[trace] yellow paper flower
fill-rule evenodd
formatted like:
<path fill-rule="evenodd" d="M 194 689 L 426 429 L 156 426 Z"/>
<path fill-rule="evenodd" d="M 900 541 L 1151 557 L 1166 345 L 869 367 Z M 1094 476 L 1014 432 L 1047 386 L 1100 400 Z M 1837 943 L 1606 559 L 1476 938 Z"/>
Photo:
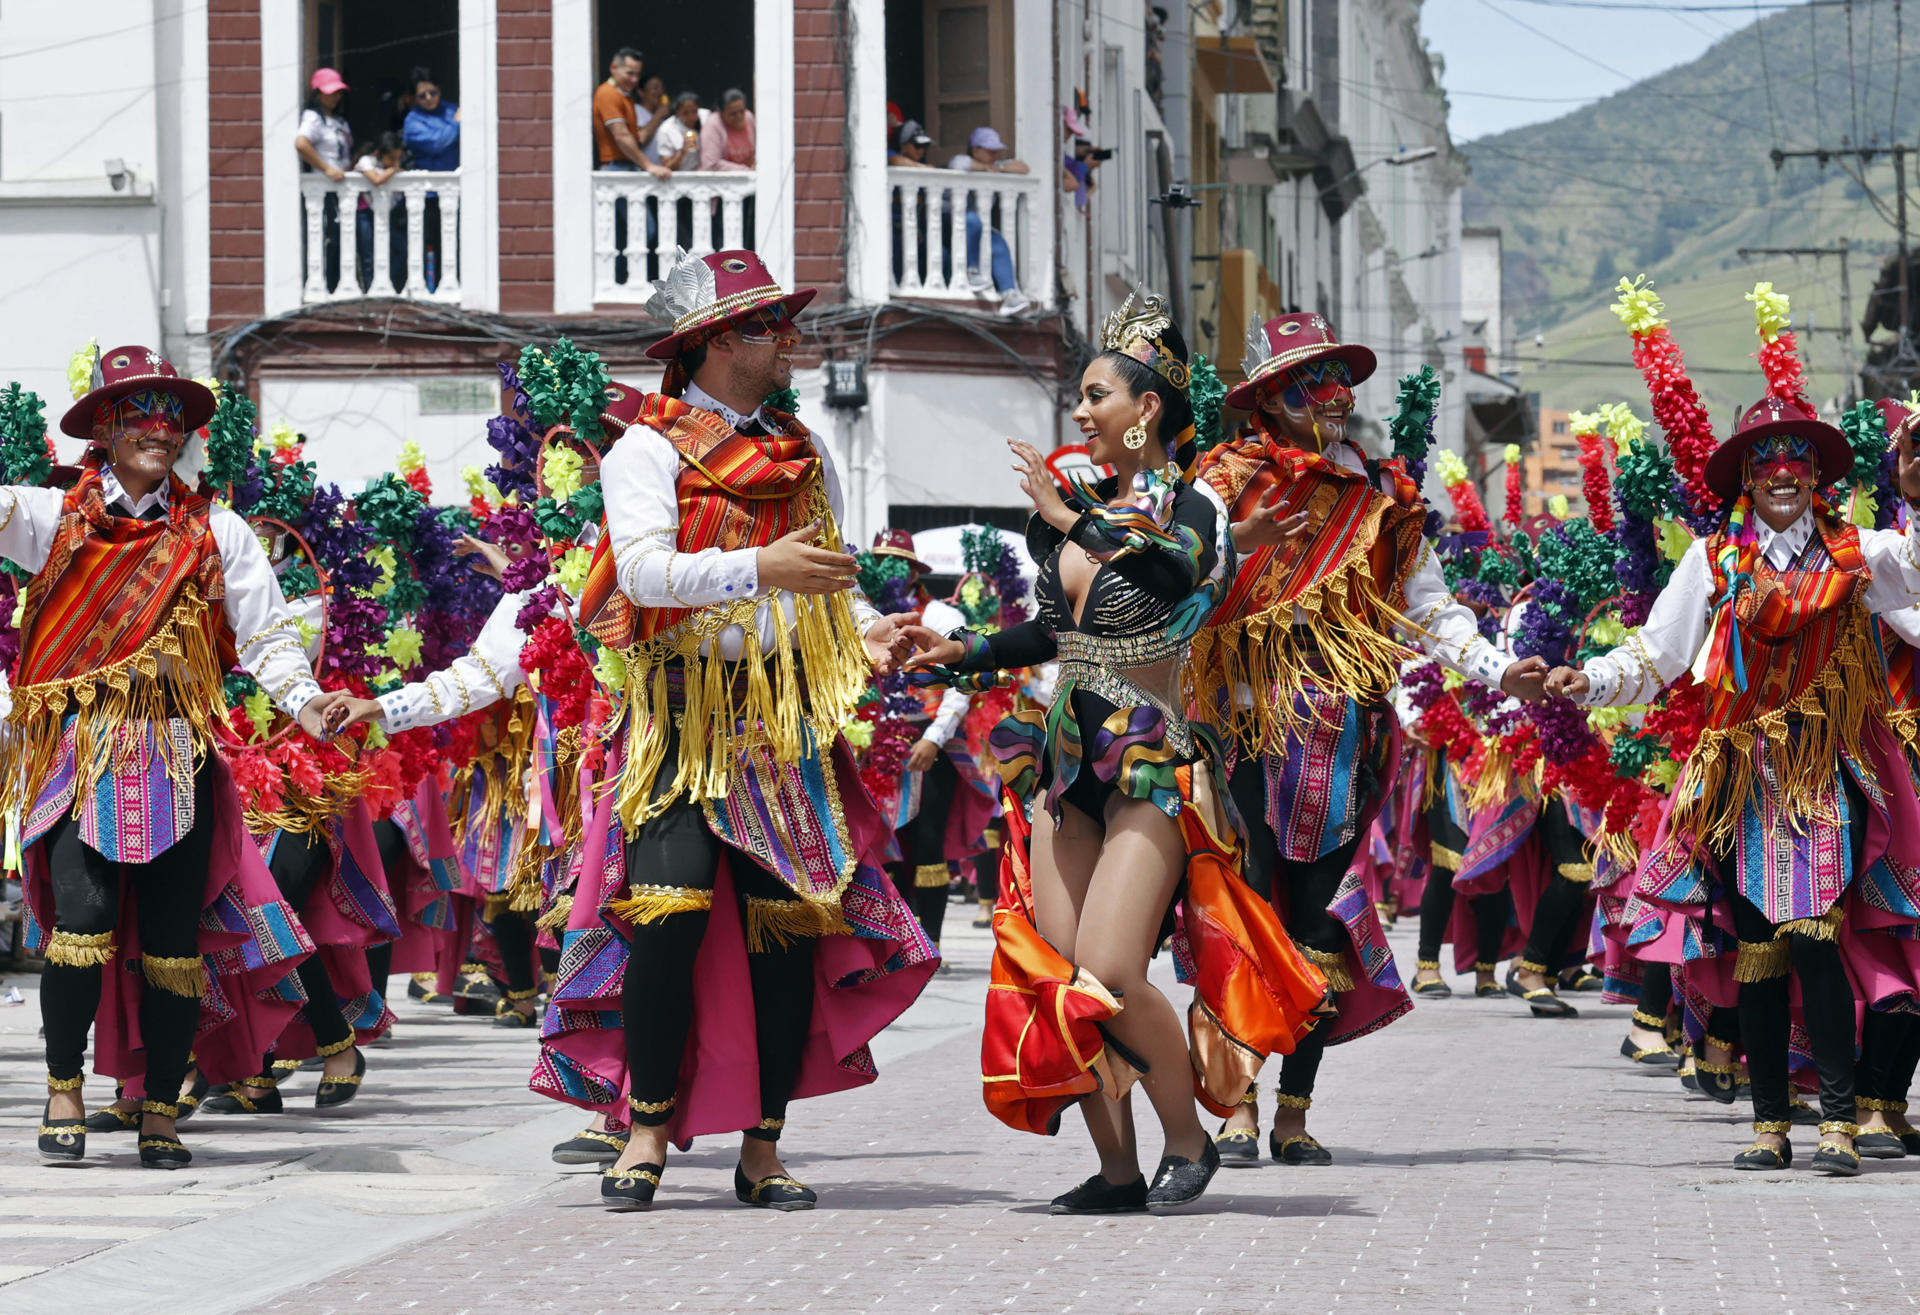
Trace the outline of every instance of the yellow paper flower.
<path fill-rule="evenodd" d="M 1549 512 L 1556 518 L 1563 520 L 1569 516 L 1570 506 L 1568 498 L 1562 494 L 1556 494 L 1548 499 Z"/>
<path fill-rule="evenodd" d="M 393 546 L 382 544 L 369 551 L 369 559 L 381 569 L 382 577 L 369 591 L 370 596 L 376 598 L 385 596 L 393 587 L 397 565 Z"/>
<path fill-rule="evenodd" d="M 570 595 L 577 597 L 584 588 L 591 560 L 591 553 L 586 547 L 576 547 L 567 551 L 560 560 L 555 575 L 560 587 Z"/>
<path fill-rule="evenodd" d="M 295 618 L 295 624 L 303 648 L 311 648 L 319 633 L 318 628 L 303 618 Z"/>
<path fill-rule="evenodd" d="M 594 678 L 602 687 L 610 689 L 619 689 L 624 687 L 626 680 L 626 666 L 620 654 L 612 646 L 602 646 L 592 669 Z"/>
<path fill-rule="evenodd" d="M 1572 435 L 1578 437 L 1598 434 L 1604 418 L 1603 412 L 1588 413 L 1577 410 L 1569 413 L 1568 420 L 1569 430 Z"/>
<path fill-rule="evenodd" d="M 217 404 L 222 394 L 222 382 L 210 376 L 195 376 L 194 381 L 207 388 L 214 396 Z"/>
<path fill-rule="evenodd" d="M 366 749 L 371 750 L 377 750 L 386 746 L 388 738 L 383 729 L 375 722 L 367 722 Z"/>
<path fill-rule="evenodd" d="M 847 721 L 842 729 L 843 736 L 854 749 L 864 750 L 870 746 L 873 738 L 873 723 L 854 718 Z"/>
<path fill-rule="evenodd" d="M 461 476 L 468 499 L 488 497 L 491 486 L 485 477 L 482 468 L 476 465 L 469 465 L 462 468 Z"/>
<path fill-rule="evenodd" d="M 1659 533 L 1659 551 L 1669 561 L 1678 562 L 1692 542 L 1692 536 L 1680 523 L 1670 520 L 1658 521 Z"/>
<path fill-rule="evenodd" d="M 1624 707 L 1605 707 L 1592 709 L 1588 714 L 1588 727 L 1599 735 L 1623 723 L 1627 720 L 1631 710 Z"/>
<path fill-rule="evenodd" d="M 297 448 L 300 441 L 298 431 L 286 420 L 282 418 L 275 421 L 268 431 L 268 436 L 276 450 L 284 451 Z"/>
<path fill-rule="evenodd" d="M 272 724 L 273 718 L 273 705 L 265 690 L 256 689 L 253 693 L 246 696 L 243 701 L 243 708 L 254 728 L 252 739 L 256 741 L 265 738 Z"/>
<path fill-rule="evenodd" d="M 1770 280 L 1757 283 L 1745 299 L 1754 305 L 1758 333 L 1763 342 L 1770 343 L 1776 341 L 1781 333 L 1790 327 L 1790 301 L 1786 295 L 1775 291 Z"/>
<path fill-rule="evenodd" d="M 1642 274 L 1631 279 L 1621 278 L 1615 287 L 1620 299 L 1610 307 L 1632 335 L 1643 336 L 1665 324 L 1664 304 L 1646 275 Z"/>
<path fill-rule="evenodd" d="M 1617 451 L 1624 454 L 1632 442 L 1644 437 L 1647 426 L 1633 411 L 1629 405 L 1623 402 L 1604 404 L 1600 409 L 1608 436 L 1615 442 Z"/>
<path fill-rule="evenodd" d="M 1451 486 L 1466 482 L 1468 478 L 1467 469 L 1460 455 L 1448 449 L 1441 449 L 1436 458 L 1436 468 L 1446 486 Z"/>
<path fill-rule="evenodd" d="M 403 475 L 423 469 L 425 464 L 424 453 L 416 441 L 409 439 L 403 443 L 396 460 L 396 469 Z"/>
<path fill-rule="evenodd" d="M 1450 670 L 1442 670 L 1443 687 L 1447 689 L 1456 689 L 1462 687 L 1466 682 L 1466 678 L 1456 671 Z"/>
<path fill-rule="evenodd" d="M 583 457 L 576 451 L 568 447 L 555 446 L 544 449 L 542 460 L 542 476 L 549 494 L 558 502 L 567 502 L 582 486 Z"/>
<path fill-rule="evenodd" d="M 423 635 L 408 625 L 397 626 L 389 635 L 383 649 L 385 656 L 401 670 L 412 667 L 420 661 L 423 649 Z"/>
<path fill-rule="evenodd" d="M 97 339 L 90 339 L 85 345 L 71 355 L 67 367 L 67 379 L 73 400 L 77 400 L 85 396 L 92 389 L 92 373 L 99 356 L 100 350 Z"/>
<path fill-rule="evenodd" d="M 1594 622 L 1588 633 L 1593 643 L 1611 648 L 1617 646 L 1625 641 L 1628 631 L 1616 616 L 1603 616 Z"/>
<path fill-rule="evenodd" d="M 1518 443 L 1510 443 L 1505 446 L 1504 453 L 1505 463 L 1509 466 L 1519 465 L 1523 458 L 1523 451 Z"/>
<path fill-rule="evenodd" d="M 1645 774 L 1659 790 L 1670 791 L 1677 781 L 1681 768 L 1680 764 L 1669 759 L 1662 759 L 1651 764 Z"/>
<path fill-rule="evenodd" d="M 1859 528 L 1872 529 L 1875 524 L 1877 509 L 1875 498 L 1872 493 L 1866 490 L 1856 489 L 1852 496 L 1850 523 Z"/>

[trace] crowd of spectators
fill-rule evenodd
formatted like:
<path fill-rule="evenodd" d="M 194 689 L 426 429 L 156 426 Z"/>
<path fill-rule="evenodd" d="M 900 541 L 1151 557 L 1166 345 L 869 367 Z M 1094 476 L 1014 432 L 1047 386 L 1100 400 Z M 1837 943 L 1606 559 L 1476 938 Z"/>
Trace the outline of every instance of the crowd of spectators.
<path fill-rule="evenodd" d="M 611 171 L 642 172 L 663 180 L 680 171 L 752 171 L 756 166 L 754 117 L 743 91 L 733 88 L 722 93 L 717 109 L 703 108 L 699 94 L 689 89 L 670 95 L 665 80 L 658 75 L 644 76 L 644 58 L 638 49 L 621 46 L 610 58 L 607 77 L 592 96 L 592 127 L 598 168 Z"/>

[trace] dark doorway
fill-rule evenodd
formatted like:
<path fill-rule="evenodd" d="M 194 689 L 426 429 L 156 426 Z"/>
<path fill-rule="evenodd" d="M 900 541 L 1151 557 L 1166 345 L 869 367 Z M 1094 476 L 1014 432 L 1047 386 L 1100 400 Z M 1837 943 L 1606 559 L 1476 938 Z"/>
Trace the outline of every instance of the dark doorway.
<path fill-rule="evenodd" d="M 387 0 L 329 0 L 315 5 L 318 12 L 317 53 L 324 55 L 328 39 L 327 10 L 339 13 L 337 68 L 350 86 L 347 116 L 357 143 L 371 143 L 384 131 L 400 131 L 411 96 L 410 74 L 415 67 L 428 68 L 447 101 L 460 104 L 458 0 L 410 0 L 404 5 Z"/>
<path fill-rule="evenodd" d="M 642 5 L 599 0 L 596 12 L 596 62 L 590 73 L 595 82 L 605 79 L 612 52 L 626 46 L 640 50 L 643 60 L 642 78 L 660 77 L 670 99 L 687 90 L 697 94 L 704 109 L 717 110 L 723 92 L 736 88 L 746 93 L 748 107 L 760 116 L 754 82 L 755 20 L 754 0 L 701 0 L 697 3 Z M 592 149 L 591 134 L 582 132 L 583 149 Z"/>

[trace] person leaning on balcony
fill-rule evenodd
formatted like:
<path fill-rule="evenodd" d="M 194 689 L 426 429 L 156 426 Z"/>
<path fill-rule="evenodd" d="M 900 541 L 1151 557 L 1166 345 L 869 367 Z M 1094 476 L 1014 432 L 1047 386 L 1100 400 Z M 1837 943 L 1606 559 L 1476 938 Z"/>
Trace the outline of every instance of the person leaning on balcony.
<path fill-rule="evenodd" d="M 1001 295 L 1000 313 L 1014 315 L 1028 308 L 1030 302 L 1019 290 L 1010 248 L 998 229 L 991 233 L 990 253 L 991 283 L 982 273 L 980 266 L 980 247 L 984 223 L 976 203 L 969 203 L 965 213 L 967 278 L 974 291 L 981 296 L 996 289 Z M 953 156 L 946 167 L 950 170 L 1028 174 L 1028 166 L 1016 159 L 1000 160 L 999 155 L 1008 149 L 998 133 L 990 126 L 982 125 L 970 133 L 969 152 Z"/>
<path fill-rule="evenodd" d="M 608 78 L 595 90 L 592 100 L 593 129 L 599 170 L 645 172 L 661 180 L 671 177 L 671 170 L 649 158 L 645 147 L 652 142 L 668 110 L 664 104 L 656 105 L 648 122 L 641 125 L 633 94 L 640 82 L 643 63 L 639 50 L 623 46 L 610 58 Z"/>
<path fill-rule="evenodd" d="M 351 128 L 341 111 L 348 86 L 336 70 L 322 67 L 313 72 L 310 81 L 311 93 L 296 130 L 295 149 L 305 164 L 336 182 L 343 180 L 352 152 L 353 140 Z"/>
<path fill-rule="evenodd" d="M 404 166 L 405 144 L 400 132 L 389 131 L 381 134 L 375 142 L 362 147 L 352 166 L 377 188 L 392 179 Z M 373 270 L 374 219 L 372 197 L 363 191 L 358 198 L 356 213 L 357 261 L 362 291 L 371 286 Z M 390 237 L 393 259 L 390 269 L 405 269 L 406 225 L 402 222 L 391 226 Z"/>
<path fill-rule="evenodd" d="M 699 168 L 701 133 L 711 115 L 700 107 L 698 94 L 692 91 L 684 91 L 674 97 L 672 113 L 661 125 L 654 138 L 655 158 L 664 168 L 674 171 L 693 171 Z"/>
<path fill-rule="evenodd" d="M 756 137 L 755 117 L 747 105 L 745 93 L 735 87 L 722 93 L 718 115 L 709 117 L 706 132 L 702 134 L 699 168 L 704 171 L 752 171 L 756 165 L 755 145 Z"/>
<path fill-rule="evenodd" d="M 927 159 L 927 150 L 933 143 L 933 139 L 927 135 L 919 120 L 907 120 L 901 124 L 896 139 L 896 149 L 889 157 L 888 165 L 897 167 L 933 168 Z"/>
<path fill-rule="evenodd" d="M 440 89 L 430 70 L 424 67 L 414 67 L 411 75 L 414 91 L 414 104 L 406 117 L 403 136 L 417 169 L 433 171 L 454 171 L 460 167 L 460 113 L 457 105 L 442 99 Z"/>

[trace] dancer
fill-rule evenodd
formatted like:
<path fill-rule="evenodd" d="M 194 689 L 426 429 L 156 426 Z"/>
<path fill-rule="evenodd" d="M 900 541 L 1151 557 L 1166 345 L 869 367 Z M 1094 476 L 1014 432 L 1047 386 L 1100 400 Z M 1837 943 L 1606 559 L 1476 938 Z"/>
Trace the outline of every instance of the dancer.
<path fill-rule="evenodd" d="M 138 1152 L 143 1166 L 178 1169 L 193 1158 L 175 1131 L 176 1104 L 209 986 L 208 948 L 224 948 L 216 971 L 241 977 L 218 988 L 236 1014 L 222 1030 L 235 1038 L 227 1058 L 247 1073 L 285 1017 L 256 1032 L 257 994 L 290 971 L 310 943 L 261 944 L 262 928 L 209 941 L 201 913 L 211 903 L 278 903 L 244 828 L 234 784 L 215 747 L 225 661 L 234 657 L 307 733 L 319 736 L 330 701 L 315 682 L 267 558 L 245 521 L 193 492 L 174 466 L 216 406 L 213 394 L 146 348 L 130 345 L 105 352 L 94 363 L 92 389 L 63 416 L 62 432 L 92 442 L 72 488 L 0 488 L 0 554 L 34 574 L 24 602 L 1 806 L 20 821 L 29 856 L 28 898 L 36 924 L 52 929 L 42 981 L 49 1097 L 38 1148 L 52 1162 L 78 1161 L 86 1151 L 81 1067 L 96 1014 L 104 1020 L 95 1064 L 109 1072 L 131 1067 L 130 1039 L 118 1034 L 117 1019 L 138 1016 L 145 1089 Z M 211 1034 L 201 1033 L 201 1060 L 210 1065 Z M 138 975 L 121 971 L 120 956 L 141 966 Z M 247 969 L 239 944 L 252 951 L 256 970 Z M 137 916 L 121 916 L 130 890 Z"/>
<path fill-rule="evenodd" d="M 1523 699 L 1537 698 L 1546 668 L 1538 659 L 1521 662 L 1480 634 L 1475 614 L 1452 598 L 1423 527 L 1428 511 L 1404 462 L 1373 463 L 1347 438 L 1355 385 L 1373 374 L 1373 351 L 1339 342 L 1330 323 L 1318 314 L 1292 313 L 1249 327 L 1246 381 L 1227 394 L 1226 404 L 1254 411 L 1250 427 L 1203 458 L 1200 474 L 1232 511 L 1234 542 L 1246 558 L 1213 623 L 1196 638 L 1193 664 L 1199 697 L 1238 742 L 1230 789 L 1248 828 L 1247 880 L 1270 894 L 1290 933 L 1338 992 L 1339 1017 L 1321 1023 L 1283 1060 L 1269 1152 L 1287 1164 L 1328 1164 L 1332 1156 L 1305 1129 L 1317 1072 L 1327 1045 L 1374 1031 L 1410 1008 L 1371 900 L 1350 868 L 1389 785 L 1397 738 L 1388 700 L 1411 642 L 1454 671 Z M 1425 419 L 1396 426 L 1417 431 L 1402 460 L 1422 461 L 1439 386 L 1429 372 L 1410 381 L 1403 405 Z M 1234 1110 L 1220 1133 L 1221 1148 L 1241 1164 L 1259 1161 L 1257 1104 Z"/>
<path fill-rule="evenodd" d="M 1176 475 L 1191 451 L 1190 369 L 1184 342 L 1159 298 L 1125 302 L 1106 322 L 1101 353 L 1084 371 L 1074 420 L 1088 437 L 1089 457 L 1116 474 L 1064 498 L 1038 450 L 1011 442 L 1023 490 L 1034 503 L 1027 547 L 1040 566 L 1036 619 L 986 636 L 966 630 L 946 640 L 917 628 L 915 666 L 942 665 L 962 673 L 1030 667 L 1058 657 L 1060 686 L 1043 727 L 1016 720 L 995 733 L 1031 726 L 1024 752 L 1045 770 L 1046 793 L 1031 822 L 1031 924 L 1064 961 L 1077 990 L 1115 1012 L 1103 1025 L 1114 1053 L 1098 1061 L 1111 1083 L 1079 1100 L 1099 1157 L 1099 1172 L 1052 1202 L 1056 1214 L 1178 1209 L 1198 1200 L 1222 1162 L 1194 1110 L 1196 1076 L 1202 1099 L 1225 1110 L 1242 1100 L 1268 1048 L 1292 1045 L 1322 993 L 1323 979 L 1293 952 L 1266 909 L 1272 960 L 1259 964 L 1281 1035 L 1264 1042 L 1233 1033 L 1235 1019 L 1196 1002 L 1192 1059 L 1176 1012 L 1146 974 L 1187 877 L 1187 931 L 1204 959 L 1205 890 L 1221 877 L 1239 886 L 1237 857 L 1221 841 L 1220 763 L 1186 718 L 1180 683 L 1192 636 L 1232 580 L 1234 555 L 1218 501 Z M 1140 1174 L 1126 1069 L 1137 1070 L 1165 1133 L 1164 1151 L 1150 1185 Z M 1002 934 L 999 947 L 1010 959 L 1034 948 Z M 991 1012 L 987 1053 L 995 1051 Z M 1214 980 L 1203 962 L 1197 980 Z"/>

